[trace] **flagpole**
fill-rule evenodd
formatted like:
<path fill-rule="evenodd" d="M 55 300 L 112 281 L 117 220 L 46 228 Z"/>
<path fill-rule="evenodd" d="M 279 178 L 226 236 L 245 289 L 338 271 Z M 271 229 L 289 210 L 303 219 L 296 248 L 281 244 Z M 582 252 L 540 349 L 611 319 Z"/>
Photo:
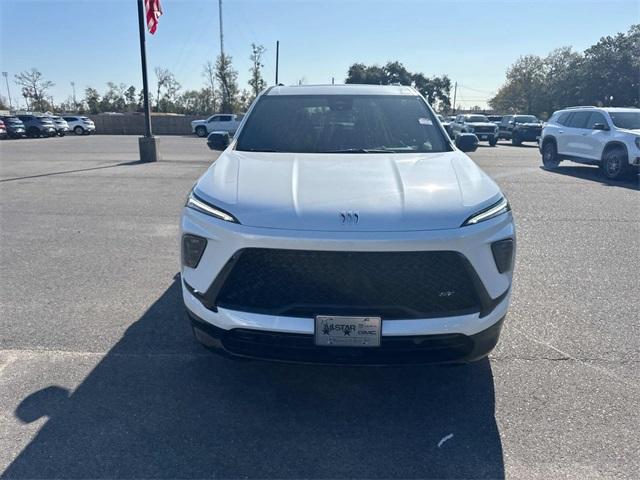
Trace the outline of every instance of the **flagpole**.
<path fill-rule="evenodd" d="M 157 141 L 152 134 L 147 73 L 146 49 L 145 40 L 145 17 L 143 0 L 137 0 L 139 27 L 140 49 L 143 86 L 143 102 L 145 121 L 145 136 L 139 138 L 140 161 L 145 162 L 158 161 Z"/>

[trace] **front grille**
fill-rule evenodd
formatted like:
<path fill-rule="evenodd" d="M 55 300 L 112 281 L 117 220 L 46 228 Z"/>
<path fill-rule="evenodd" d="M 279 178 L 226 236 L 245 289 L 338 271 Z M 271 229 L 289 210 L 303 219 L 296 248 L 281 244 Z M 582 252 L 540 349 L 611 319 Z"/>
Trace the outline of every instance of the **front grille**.
<path fill-rule="evenodd" d="M 474 133 L 492 133 L 494 132 L 494 128 L 492 127 L 474 127 Z"/>
<path fill-rule="evenodd" d="M 423 318 L 459 315 L 481 311 L 484 304 L 491 301 L 474 271 L 465 257 L 458 252 L 444 251 L 410 252 L 337 252 L 248 248 L 236 253 L 202 299 L 206 306 L 274 315 L 309 317 L 321 314 L 330 315 L 374 315 L 389 319 Z"/>

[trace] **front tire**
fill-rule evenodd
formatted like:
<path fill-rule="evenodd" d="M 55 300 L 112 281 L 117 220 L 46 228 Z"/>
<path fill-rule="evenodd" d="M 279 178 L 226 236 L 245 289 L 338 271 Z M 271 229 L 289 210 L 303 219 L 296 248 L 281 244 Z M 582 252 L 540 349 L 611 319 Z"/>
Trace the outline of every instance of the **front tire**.
<path fill-rule="evenodd" d="M 195 131 L 197 136 L 201 138 L 205 137 L 207 135 L 207 131 L 205 127 L 201 126 L 198 126 Z"/>
<path fill-rule="evenodd" d="M 77 127 L 74 127 L 74 131 L 75 135 L 84 135 L 85 131 L 83 127 L 79 126 L 75 126 Z"/>
<path fill-rule="evenodd" d="M 607 150 L 604 155 L 600 164 L 600 169 L 604 177 L 610 180 L 618 180 L 626 175 L 628 168 L 628 161 L 626 151 L 622 148 L 616 147 Z"/>
<path fill-rule="evenodd" d="M 552 170 L 556 169 L 559 165 L 560 161 L 558 157 L 557 148 L 554 142 L 549 141 L 543 146 L 542 155 L 543 165 L 546 170 Z"/>
<path fill-rule="evenodd" d="M 513 134 L 512 139 L 512 145 L 516 146 L 520 146 L 522 143 L 522 141 L 517 134 Z"/>
<path fill-rule="evenodd" d="M 492 147 L 495 147 L 498 141 L 498 139 L 499 138 L 495 137 L 489 141 L 489 145 Z"/>

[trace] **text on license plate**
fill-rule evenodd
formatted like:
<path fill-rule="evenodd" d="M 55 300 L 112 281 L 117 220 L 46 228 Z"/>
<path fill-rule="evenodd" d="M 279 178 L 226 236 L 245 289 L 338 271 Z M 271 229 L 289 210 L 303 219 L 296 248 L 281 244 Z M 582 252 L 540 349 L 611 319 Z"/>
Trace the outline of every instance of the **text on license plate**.
<path fill-rule="evenodd" d="M 371 347 L 380 345 L 381 327 L 381 317 L 375 317 L 332 316 L 317 316 L 315 319 L 315 344 L 321 346 L 338 346 L 361 347 Z"/>

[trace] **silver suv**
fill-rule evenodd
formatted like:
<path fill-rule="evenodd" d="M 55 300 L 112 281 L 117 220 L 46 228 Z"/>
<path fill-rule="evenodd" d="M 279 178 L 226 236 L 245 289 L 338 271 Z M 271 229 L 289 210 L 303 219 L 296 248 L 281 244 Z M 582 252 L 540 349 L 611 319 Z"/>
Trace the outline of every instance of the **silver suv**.
<path fill-rule="evenodd" d="M 640 165 L 640 108 L 599 108 L 591 106 L 573 107 L 555 112 L 543 128 L 539 146 L 544 167 L 548 169 L 556 169 L 562 160 L 569 160 L 580 163 L 600 166 L 603 176 L 611 180 L 619 179 Z"/>

